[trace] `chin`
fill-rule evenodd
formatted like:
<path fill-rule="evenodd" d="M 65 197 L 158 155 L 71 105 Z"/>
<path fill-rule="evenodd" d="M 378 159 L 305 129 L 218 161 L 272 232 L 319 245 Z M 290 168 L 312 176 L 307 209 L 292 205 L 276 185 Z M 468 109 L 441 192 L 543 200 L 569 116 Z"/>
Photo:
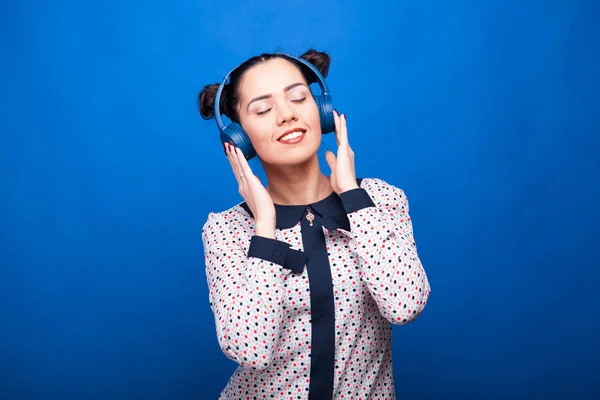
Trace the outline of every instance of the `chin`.
<path fill-rule="evenodd" d="M 288 166 L 304 164 L 316 156 L 320 143 L 303 143 L 303 146 L 297 146 L 282 150 L 280 146 L 275 152 L 271 153 L 271 157 L 264 159 L 267 163 L 275 165 Z"/>

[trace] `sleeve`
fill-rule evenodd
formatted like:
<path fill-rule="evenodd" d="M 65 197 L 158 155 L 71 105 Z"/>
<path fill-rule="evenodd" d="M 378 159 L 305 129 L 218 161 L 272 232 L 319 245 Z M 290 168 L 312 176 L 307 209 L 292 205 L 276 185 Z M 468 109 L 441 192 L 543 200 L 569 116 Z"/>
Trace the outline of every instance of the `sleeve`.
<path fill-rule="evenodd" d="M 403 191 L 379 179 L 370 179 L 367 184 L 372 195 L 363 188 L 352 189 L 339 195 L 350 220 L 350 231 L 340 230 L 349 237 L 350 247 L 357 254 L 361 277 L 378 306 L 380 313 L 391 323 L 399 325 L 411 322 L 423 311 L 430 293 L 430 285 L 418 255 L 410 217 L 408 201 Z"/>
<path fill-rule="evenodd" d="M 253 235 L 247 255 L 237 239 L 235 223 L 219 213 L 210 213 L 202 231 L 210 306 L 214 315 L 218 341 L 223 352 L 232 360 L 245 367 L 261 371 L 270 366 L 280 333 L 283 317 L 283 309 L 282 304 L 284 279 L 291 272 L 301 271 L 305 263 L 304 253 L 289 248 L 289 244 L 278 240 Z"/>

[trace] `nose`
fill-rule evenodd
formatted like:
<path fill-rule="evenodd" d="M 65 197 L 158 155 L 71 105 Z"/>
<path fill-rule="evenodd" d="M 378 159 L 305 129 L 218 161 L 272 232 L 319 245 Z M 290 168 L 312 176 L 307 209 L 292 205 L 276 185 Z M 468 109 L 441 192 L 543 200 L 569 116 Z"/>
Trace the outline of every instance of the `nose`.
<path fill-rule="evenodd" d="M 289 106 L 286 102 L 282 102 L 282 103 L 278 108 L 277 124 L 280 126 L 287 122 L 293 121 L 297 121 L 298 120 L 298 116 L 297 114 L 292 107 Z"/>

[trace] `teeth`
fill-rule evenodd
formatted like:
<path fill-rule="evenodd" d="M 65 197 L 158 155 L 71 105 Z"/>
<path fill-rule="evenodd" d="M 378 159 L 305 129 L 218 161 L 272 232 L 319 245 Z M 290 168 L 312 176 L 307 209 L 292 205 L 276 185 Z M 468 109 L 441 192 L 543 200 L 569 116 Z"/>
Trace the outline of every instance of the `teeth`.
<path fill-rule="evenodd" d="M 297 131 L 286 135 L 280 139 L 278 140 L 283 141 L 291 140 L 293 139 L 302 136 L 303 132 Z"/>

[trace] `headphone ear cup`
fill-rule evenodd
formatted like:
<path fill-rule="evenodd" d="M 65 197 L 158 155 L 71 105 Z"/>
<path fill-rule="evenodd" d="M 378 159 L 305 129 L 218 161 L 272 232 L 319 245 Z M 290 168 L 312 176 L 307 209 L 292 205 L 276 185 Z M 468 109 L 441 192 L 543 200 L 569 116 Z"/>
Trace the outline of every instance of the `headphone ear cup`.
<path fill-rule="evenodd" d="M 222 143 L 228 143 L 233 145 L 241 150 L 247 160 L 249 160 L 256 156 L 255 150 L 248 136 L 243 129 L 239 123 L 233 122 L 224 129 L 221 133 L 220 138 Z"/>
<path fill-rule="evenodd" d="M 335 124 L 333 110 L 332 100 L 330 95 L 316 95 L 313 96 L 318 108 L 319 112 L 321 128 L 322 134 L 330 133 L 335 131 Z"/>

